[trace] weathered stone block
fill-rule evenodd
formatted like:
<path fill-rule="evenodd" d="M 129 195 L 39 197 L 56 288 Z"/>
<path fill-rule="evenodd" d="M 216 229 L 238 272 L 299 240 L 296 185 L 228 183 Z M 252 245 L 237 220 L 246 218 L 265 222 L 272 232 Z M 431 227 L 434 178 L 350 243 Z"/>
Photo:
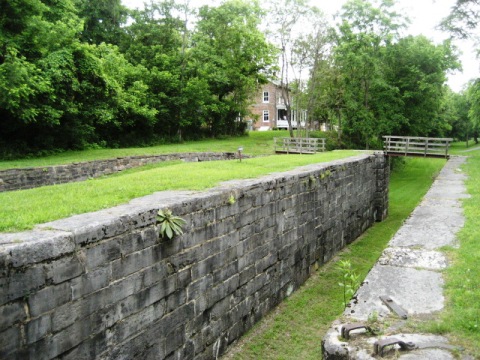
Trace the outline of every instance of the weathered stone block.
<path fill-rule="evenodd" d="M 109 284 L 111 275 L 111 270 L 109 266 L 105 266 L 107 267 L 100 268 L 76 278 L 71 281 L 71 288 L 72 300 L 75 300 L 100 289 L 105 288 Z"/>
<path fill-rule="evenodd" d="M 120 343 L 129 337 L 136 333 L 141 332 L 144 328 L 162 318 L 165 312 L 165 301 L 160 301 L 144 308 L 144 309 L 125 318 L 121 322 L 117 322 L 110 330 L 112 337 L 112 341 L 115 343 Z"/>
<path fill-rule="evenodd" d="M 160 261 L 159 246 L 153 246 L 146 249 L 141 250 L 114 261 L 112 263 L 112 279 L 119 279 L 129 275 L 140 270 L 145 267 L 148 267 Z"/>
<path fill-rule="evenodd" d="M 7 355 L 17 352 L 20 348 L 21 338 L 20 330 L 19 326 L 13 326 L 2 332 L 0 332 L 0 358 L 4 359 L 11 357 Z M 17 356 L 12 356 L 13 358 L 17 358 Z"/>
<path fill-rule="evenodd" d="M 165 353 L 168 354 L 180 348 L 185 342 L 185 326 L 181 325 L 176 327 L 172 330 L 167 333 L 166 338 L 166 349 Z"/>
<path fill-rule="evenodd" d="M 90 248 L 83 250 L 86 267 L 90 270 L 94 269 L 100 266 L 105 266 L 107 263 L 119 258 L 122 254 L 121 249 L 121 240 L 106 240 L 108 241 L 101 242 Z M 135 236 L 133 234 L 127 237 L 130 239 Z"/>
<path fill-rule="evenodd" d="M 0 278 L 0 305 L 2 305 L 13 300 L 30 296 L 30 294 L 45 284 L 45 274 L 42 266 L 34 266 L 24 269 L 12 270 L 9 274 L 4 277 Z"/>
<path fill-rule="evenodd" d="M 31 344 L 45 337 L 47 334 L 52 332 L 52 329 L 51 314 L 39 317 L 28 322 L 26 326 L 26 339 L 28 344 Z"/>
<path fill-rule="evenodd" d="M 222 283 L 212 288 L 207 291 L 207 299 L 209 304 L 213 304 L 225 297 L 231 294 L 238 288 L 239 282 L 239 276 L 240 275 L 236 274 Z"/>
<path fill-rule="evenodd" d="M 100 355 L 105 352 L 107 348 L 107 345 L 105 333 L 102 332 L 85 340 L 81 344 L 70 351 L 62 355 L 62 360 L 89 360 L 103 357 Z"/>
<path fill-rule="evenodd" d="M 23 267 L 53 258 L 56 258 L 74 251 L 75 245 L 72 240 L 71 234 L 60 231 L 41 231 L 35 230 L 21 233 L 2 234 L 0 240 L 0 244 L 9 245 L 8 252 L 10 256 L 6 265 L 11 265 L 14 267 Z"/>
<path fill-rule="evenodd" d="M 230 263 L 219 265 L 219 269 L 213 272 L 213 284 L 217 284 L 224 281 L 234 275 L 238 273 L 238 260 L 236 259 Z"/>
<path fill-rule="evenodd" d="M 31 317 L 35 317 L 44 313 L 64 304 L 72 300 L 71 288 L 69 283 L 64 283 L 56 285 L 49 286 L 36 292 L 29 297 L 28 302 Z"/>
<path fill-rule="evenodd" d="M 50 281 L 54 284 L 58 284 L 68 280 L 74 279 L 76 277 L 82 274 L 84 271 L 83 265 L 80 261 L 77 256 L 68 256 L 52 262 L 45 265 L 44 267 L 47 281 Z"/>
<path fill-rule="evenodd" d="M 0 306 L 0 332 L 16 323 L 21 322 L 25 320 L 27 316 L 25 307 L 25 303 L 22 301 L 16 301 L 16 302 Z"/>

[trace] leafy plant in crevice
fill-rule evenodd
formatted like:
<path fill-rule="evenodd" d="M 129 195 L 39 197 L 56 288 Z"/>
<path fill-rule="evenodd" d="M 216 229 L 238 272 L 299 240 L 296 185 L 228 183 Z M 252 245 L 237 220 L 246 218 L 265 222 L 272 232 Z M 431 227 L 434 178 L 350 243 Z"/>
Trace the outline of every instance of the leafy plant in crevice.
<path fill-rule="evenodd" d="M 186 222 L 183 218 L 176 216 L 172 214 L 171 210 L 167 209 L 163 210 L 159 210 L 157 214 L 157 221 L 160 226 L 159 234 L 163 239 L 167 238 L 168 239 L 172 239 L 175 235 L 179 235 L 183 234 L 182 226 L 186 224 Z"/>
<path fill-rule="evenodd" d="M 341 272 L 342 280 L 339 284 L 343 289 L 343 300 L 344 310 L 347 306 L 349 301 L 356 291 L 360 285 L 359 275 L 354 271 L 351 262 L 348 260 L 340 260 L 337 265 L 338 270 Z"/>
<path fill-rule="evenodd" d="M 331 176 L 331 171 L 329 170 L 327 170 L 323 173 L 321 173 L 320 178 L 321 179 L 323 180 L 325 178 Z"/>

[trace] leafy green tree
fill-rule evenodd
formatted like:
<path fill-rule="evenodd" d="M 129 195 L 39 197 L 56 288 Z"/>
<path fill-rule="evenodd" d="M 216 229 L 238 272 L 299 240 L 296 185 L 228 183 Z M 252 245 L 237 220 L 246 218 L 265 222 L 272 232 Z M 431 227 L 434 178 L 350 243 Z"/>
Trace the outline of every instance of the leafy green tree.
<path fill-rule="evenodd" d="M 332 110 L 339 107 L 344 118 L 343 130 L 353 145 L 381 147 L 381 135 L 391 134 L 417 136 L 443 136 L 451 130 L 451 125 L 443 115 L 443 110 L 446 76 L 448 71 L 459 68 L 455 47 L 449 41 L 437 46 L 423 36 L 399 38 L 398 31 L 408 21 L 392 10 L 393 1 L 382 1 L 376 6 L 367 1 L 351 0 L 343 7 L 342 20 L 338 32 L 334 55 L 333 66 L 337 66 L 341 78 L 335 82 L 342 91 L 330 92 L 326 100 Z M 342 101 L 333 100 L 340 92 Z M 336 78 L 326 79 L 333 82 Z"/>
<path fill-rule="evenodd" d="M 244 124 L 237 119 L 244 117 L 247 113 L 251 98 L 258 85 L 267 81 L 274 59 L 274 49 L 266 40 L 264 34 L 259 29 L 260 21 L 263 14 L 258 2 L 250 2 L 239 0 L 230 0 L 217 7 L 204 6 L 200 8 L 197 29 L 193 36 L 192 60 L 195 64 L 194 68 L 200 78 L 206 80 L 210 94 L 210 98 L 203 107 L 201 116 L 205 118 L 207 127 L 213 137 L 219 134 L 232 134 L 244 128 Z"/>
<path fill-rule="evenodd" d="M 344 102 L 343 109 L 345 120 L 343 130 L 355 144 L 369 146 L 377 146 L 381 135 L 391 133 L 395 122 L 394 118 L 399 105 L 396 101 L 397 89 L 388 83 L 385 72 L 385 49 L 390 46 L 398 36 L 397 31 L 404 26 L 406 19 L 392 10 L 393 2 L 389 0 L 384 0 L 376 6 L 369 1 L 351 0 L 344 5 L 341 17 L 342 21 L 339 27 L 336 46 L 334 50 L 335 63 L 340 69 L 342 75 L 341 84 L 343 91 Z"/>
<path fill-rule="evenodd" d="M 189 46 L 189 40 L 185 22 L 179 16 L 181 9 L 172 1 L 165 1 L 156 3 L 146 4 L 144 10 L 132 12 L 132 24 L 126 28 L 126 37 L 120 47 L 129 61 L 136 65 L 140 65 L 146 69 L 142 78 L 149 88 L 148 100 L 150 105 L 158 110 L 156 124 L 154 130 L 154 135 L 164 139 L 173 138 L 180 130 L 186 119 L 182 116 L 185 110 L 184 106 L 187 102 L 184 92 L 187 87 L 188 77 L 187 70 L 188 62 L 186 52 Z"/>
<path fill-rule="evenodd" d="M 455 4 L 452 8 L 450 14 L 444 19 L 440 25 L 443 30 L 448 32 L 454 37 L 462 39 L 472 38 L 476 40 L 478 46 L 478 33 L 480 14 L 480 2 L 477 0 L 457 0 Z M 478 83 L 480 79 L 471 80 L 466 93 L 467 101 L 470 105 L 469 115 L 470 121 L 470 125 L 468 128 L 474 138 L 476 143 L 478 143 L 479 129 L 480 104 L 479 87 Z M 477 56 L 478 54 L 478 47 L 477 49 Z"/>
<path fill-rule="evenodd" d="M 12 26 L 10 19 L 2 18 L 2 36 L 0 70 L 0 146 L 12 152 L 81 148 L 93 143 L 102 144 L 116 144 L 138 124 L 151 122 L 156 112 L 145 103 L 147 87 L 138 78 L 140 68 L 132 67 L 113 45 L 90 45 L 79 41 L 78 36 L 82 28 L 82 22 L 78 17 L 73 3 L 68 0 L 60 2 L 39 2 L 31 1 L 8 2 L 7 13 L 23 16 L 13 21 L 22 29 Z"/>
<path fill-rule="evenodd" d="M 450 14 L 444 19 L 442 21 L 440 25 L 443 30 L 450 33 L 457 38 L 465 39 L 474 35 L 479 24 L 480 14 L 480 4 L 478 0 L 456 0 L 455 4 L 452 8 Z"/>
<path fill-rule="evenodd" d="M 322 66 L 328 60 L 330 43 L 331 39 L 329 35 L 329 26 L 323 13 L 315 7 L 309 9 L 305 14 L 312 26 L 310 31 L 304 33 L 300 33 L 293 41 L 291 55 L 291 66 L 294 70 L 294 86 L 290 89 L 294 98 L 294 102 L 295 110 L 299 111 L 306 110 L 307 116 L 307 131 L 314 128 L 315 108 L 321 107 L 319 93 L 318 89 L 325 83 L 324 75 Z M 308 82 L 304 78 L 304 71 L 308 74 Z M 297 123 L 299 131 L 302 127 Z"/>
<path fill-rule="evenodd" d="M 447 79 L 446 75 L 448 71 L 459 68 L 459 64 L 455 53 L 455 49 L 449 40 L 437 46 L 424 36 L 407 36 L 387 48 L 387 59 L 389 66 L 388 81 L 397 91 L 396 97 L 400 100 L 398 112 L 401 116 L 397 117 L 397 126 L 394 130 L 397 135 L 424 136 L 443 136 L 450 131 L 450 124 L 442 116 L 442 108 L 446 89 L 445 84 Z"/>
<path fill-rule="evenodd" d="M 475 143 L 478 144 L 478 140 L 480 129 L 480 78 L 471 82 L 467 90 L 467 99 L 470 104 L 470 108 L 468 114 L 470 122 L 471 136 L 473 136 Z"/>
<path fill-rule="evenodd" d="M 75 15 L 73 3 L 67 0 L 56 6 L 50 6 L 45 2 L 34 0 L 24 0 L 12 2 L 3 2 L 0 16 L 0 145 L 14 144 L 13 150 L 34 146 L 41 148 L 47 139 L 39 140 L 37 128 L 42 128 L 58 126 L 63 112 L 56 107 L 55 84 L 44 69 L 45 61 L 51 54 L 62 51 L 71 44 L 81 27 L 81 22 Z"/>
<path fill-rule="evenodd" d="M 278 77 L 283 100 L 286 108 L 286 117 L 288 124 L 290 136 L 294 137 L 292 125 L 292 111 L 294 107 L 294 98 L 298 102 L 303 90 L 301 72 L 308 64 L 308 60 L 316 54 L 311 52 L 316 46 L 308 47 L 308 41 L 313 39 L 314 35 L 310 32 L 304 32 L 308 28 L 303 25 L 318 16 L 319 18 L 323 17 L 316 8 L 309 6 L 307 0 L 276 0 L 270 2 L 267 11 L 268 11 L 270 20 L 267 25 L 269 32 L 269 38 L 279 51 L 279 58 L 280 67 Z M 316 22 L 313 31 L 320 32 L 319 22 Z"/>
<path fill-rule="evenodd" d="M 466 92 L 464 91 L 457 93 L 448 88 L 447 88 L 445 92 L 442 108 L 442 116 L 445 122 L 447 122 L 450 126 L 449 136 L 459 140 L 464 140 L 468 143 L 469 138 L 472 134 L 470 120 L 468 115 L 470 107 Z"/>
<path fill-rule="evenodd" d="M 126 24 L 128 13 L 128 9 L 121 4 L 121 0 L 76 0 L 79 11 L 78 15 L 84 22 L 84 26 L 81 35 L 81 40 L 93 44 L 99 44 L 103 42 L 110 44 L 119 44 L 124 36 L 124 31 L 121 26 Z"/>

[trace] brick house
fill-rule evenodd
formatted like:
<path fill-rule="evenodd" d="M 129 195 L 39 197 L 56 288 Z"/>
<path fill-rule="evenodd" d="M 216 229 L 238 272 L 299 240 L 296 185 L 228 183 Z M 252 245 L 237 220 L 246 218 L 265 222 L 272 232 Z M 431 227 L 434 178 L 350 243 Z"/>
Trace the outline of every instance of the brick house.
<path fill-rule="evenodd" d="M 274 128 L 283 129 L 288 129 L 287 114 L 287 109 L 282 94 L 281 88 L 279 83 L 275 81 L 271 81 L 260 87 L 253 100 L 250 110 L 254 117 L 246 120 L 252 121 L 252 128 L 255 130 L 269 130 Z M 297 125 L 296 119 L 297 111 L 292 110 L 292 127 L 296 129 Z M 302 126 L 305 126 L 306 112 L 302 110 L 301 117 Z"/>
<path fill-rule="evenodd" d="M 253 124 L 253 129 L 258 130 L 265 130 L 277 127 L 277 119 L 286 119 L 287 112 L 285 103 L 281 94 L 280 84 L 274 81 L 270 81 L 267 84 L 261 85 L 253 100 L 250 110 L 254 117 L 252 120 Z"/>

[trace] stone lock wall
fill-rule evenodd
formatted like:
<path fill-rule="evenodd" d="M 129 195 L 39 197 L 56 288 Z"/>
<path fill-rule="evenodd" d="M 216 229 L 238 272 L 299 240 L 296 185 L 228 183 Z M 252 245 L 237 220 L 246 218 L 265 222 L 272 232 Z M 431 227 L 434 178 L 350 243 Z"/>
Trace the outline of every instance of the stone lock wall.
<path fill-rule="evenodd" d="M 226 160 L 235 159 L 236 153 L 218 153 L 208 152 L 206 153 L 180 153 L 145 156 L 135 156 L 123 157 L 62 165 L 41 167 L 0 170 L 0 192 L 33 188 L 41 186 L 58 184 L 84 180 L 110 174 L 131 168 L 149 164 L 167 161 L 180 160 L 187 162 Z"/>
<path fill-rule="evenodd" d="M 359 156 L 326 164 L 317 164 L 252 180 L 230 181 L 206 192 L 162 192 L 134 200 L 126 205 L 44 224 L 29 232 L 0 235 L 0 359 L 217 359 L 229 345 L 306 280 L 313 265 L 325 263 L 339 250 L 357 237 L 374 222 L 385 218 L 388 204 L 388 167 L 382 154 Z M 169 241 L 159 240 L 156 212 L 167 208 L 186 220 L 185 233 Z"/>

